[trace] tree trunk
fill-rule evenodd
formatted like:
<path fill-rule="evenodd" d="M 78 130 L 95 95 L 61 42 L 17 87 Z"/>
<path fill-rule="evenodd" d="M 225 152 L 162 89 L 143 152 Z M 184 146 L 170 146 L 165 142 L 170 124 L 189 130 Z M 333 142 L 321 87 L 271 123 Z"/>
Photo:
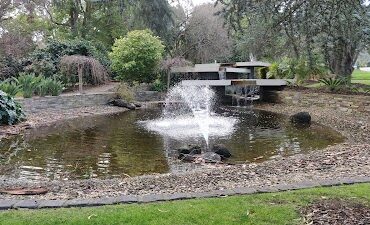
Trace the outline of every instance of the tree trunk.
<path fill-rule="evenodd" d="M 78 65 L 78 69 L 79 85 L 79 90 L 80 94 L 84 94 L 83 89 L 83 65 L 81 64 Z"/>
<path fill-rule="evenodd" d="M 353 67 L 355 62 L 356 62 L 358 54 L 355 45 L 357 44 L 347 43 L 342 40 L 337 40 L 334 44 L 334 45 L 333 49 L 329 50 L 328 55 L 328 64 L 331 71 L 338 78 L 343 79 L 347 81 L 351 81 L 351 76 L 353 72 L 354 68 Z"/>

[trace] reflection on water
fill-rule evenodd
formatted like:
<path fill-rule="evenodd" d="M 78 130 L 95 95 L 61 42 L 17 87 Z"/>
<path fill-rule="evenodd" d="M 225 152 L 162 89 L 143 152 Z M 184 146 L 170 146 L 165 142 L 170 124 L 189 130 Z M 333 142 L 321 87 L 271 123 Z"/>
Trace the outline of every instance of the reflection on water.
<path fill-rule="evenodd" d="M 74 120 L 56 127 L 33 130 L 23 136 L 0 142 L 0 173 L 22 179 L 32 180 L 53 179 L 60 180 L 97 177 L 104 178 L 121 177 L 157 173 L 176 172 L 185 168 L 191 168 L 193 165 L 176 162 L 177 154 L 175 149 L 187 144 L 194 144 L 205 145 L 204 139 L 201 135 L 184 138 L 167 137 L 145 129 L 142 121 L 158 118 L 160 110 L 154 109 L 127 112 L 109 117 L 102 117 Z M 272 113 L 261 111 L 253 111 L 231 108 L 219 109 L 219 115 L 230 116 L 238 119 L 234 132 L 228 136 L 214 138 L 210 136 L 210 145 L 217 143 L 225 144 L 231 151 L 233 156 L 229 161 L 233 163 L 246 162 L 258 162 L 271 159 L 279 155 L 284 156 L 321 149 L 333 144 L 343 141 L 342 137 L 334 131 L 320 125 L 314 124 L 308 128 L 301 128 L 292 126 L 286 117 Z"/>

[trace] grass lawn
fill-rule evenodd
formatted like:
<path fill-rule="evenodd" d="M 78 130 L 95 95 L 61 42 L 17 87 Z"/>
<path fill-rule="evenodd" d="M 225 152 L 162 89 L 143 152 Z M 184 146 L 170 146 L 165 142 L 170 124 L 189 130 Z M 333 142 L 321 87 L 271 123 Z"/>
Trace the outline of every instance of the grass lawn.
<path fill-rule="evenodd" d="M 353 72 L 352 76 L 352 80 L 351 83 L 355 83 L 362 84 L 370 85 L 370 72 L 364 71 L 362 71 L 357 69 Z M 319 83 L 314 83 L 312 84 L 306 85 L 306 87 L 315 88 L 324 86 L 323 84 Z"/>
<path fill-rule="evenodd" d="M 352 75 L 352 80 L 370 80 L 370 72 L 364 71 L 362 71 L 357 69 L 355 70 L 354 71 Z"/>
<path fill-rule="evenodd" d="M 339 198 L 362 203 L 370 206 L 370 184 L 360 184 L 356 185 L 327 188 L 319 188 L 268 194 L 261 194 L 212 199 L 203 199 L 139 205 L 135 204 L 131 205 L 122 205 L 91 208 L 58 209 L 36 210 L 15 210 L 4 212 L 0 212 L 0 224 L 8 225 L 17 224 L 95 224 L 138 224 L 142 225 L 151 224 L 169 225 L 192 224 L 251 224 L 255 225 L 262 224 L 301 224 L 303 221 L 299 213 L 299 208 L 319 199 Z"/>

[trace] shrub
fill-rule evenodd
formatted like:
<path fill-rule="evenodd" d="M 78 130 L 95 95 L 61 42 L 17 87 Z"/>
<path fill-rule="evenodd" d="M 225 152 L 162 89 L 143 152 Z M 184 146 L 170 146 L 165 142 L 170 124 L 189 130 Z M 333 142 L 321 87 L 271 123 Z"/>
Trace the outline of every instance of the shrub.
<path fill-rule="evenodd" d="M 157 79 L 153 82 L 153 83 L 151 87 L 151 90 L 155 91 L 162 92 L 166 90 L 166 84 L 159 78 Z"/>
<path fill-rule="evenodd" d="M 62 92 L 64 90 L 64 86 L 62 82 L 55 79 L 52 79 L 49 83 L 49 94 L 53 96 L 59 96 Z"/>
<path fill-rule="evenodd" d="M 18 78 L 18 82 L 20 86 L 23 93 L 23 97 L 26 98 L 30 98 L 34 95 L 38 88 L 43 78 L 44 77 L 39 76 L 35 76 L 35 74 L 31 73 L 32 74 L 23 73 L 22 72 Z"/>
<path fill-rule="evenodd" d="M 156 79 L 156 70 L 162 58 L 162 54 L 164 53 L 164 46 L 158 37 L 154 36 L 149 30 L 136 30 L 128 33 L 126 37 L 122 38 L 116 40 L 112 48 L 112 51 L 109 55 L 112 62 L 111 68 L 117 75 L 117 79 L 131 83 L 135 81 L 142 83 L 150 83 Z"/>
<path fill-rule="evenodd" d="M 0 124 L 3 125 L 13 125 L 18 123 L 24 120 L 25 116 L 21 107 L 18 103 L 14 101 L 14 99 L 1 90 L 0 92 Z"/>
<path fill-rule="evenodd" d="M 6 93 L 10 96 L 13 97 L 17 95 L 20 91 L 20 86 L 18 85 L 18 81 L 15 79 L 8 79 L 0 83 L 0 90 Z"/>
<path fill-rule="evenodd" d="M 328 87 L 330 91 L 334 92 L 335 91 L 345 84 L 344 80 L 340 79 L 330 78 L 322 78 L 324 79 L 320 79 L 319 82 L 323 84 L 327 87 Z"/>
<path fill-rule="evenodd" d="M 46 77 L 52 77 L 59 72 L 59 65 L 60 61 L 63 56 L 78 55 L 92 57 L 96 59 L 103 65 L 108 69 L 110 65 L 108 57 L 107 52 L 101 48 L 97 49 L 91 42 L 84 40 L 77 39 L 73 40 L 66 41 L 50 40 L 48 41 L 46 47 L 35 50 L 31 55 L 32 63 L 26 70 L 33 73 L 42 75 Z"/>
<path fill-rule="evenodd" d="M 278 79 L 276 78 L 285 79 L 296 79 L 298 83 L 301 83 L 302 81 L 314 78 L 321 78 L 327 75 L 327 68 L 319 63 L 315 63 L 309 67 L 307 60 L 303 58 L 298 60 L 289 58 L 283 58 L 280 62 L 275 62 L 269 67 L 269 71 L 267 74 L 267 78 L 272 79 Z"/>
<path fill-rule="evenodd" d="M 63 56 L 60 62 L 61 73 L 68 77 L 78 74 L 81 78 L 85 78 L 85 81 L 90 81 L 86 83 L 99 84 L 104 83 L 109 80 L 109 76 L 107 71 L 105 67 L 97 60 L 93 58 L 79 55 L 72 55 L 70 56 Z M 81 68 L 81 70 L 78 69 Z"/>
<path fill-rule="evenodd" d="M 116 89 L 116 94 L 118 98 L 125 100 L 129 102 L 131 102 L 135 99 L 134 97 L 134 93 L 129 85 L 125 83 L 121 82 Z"/>

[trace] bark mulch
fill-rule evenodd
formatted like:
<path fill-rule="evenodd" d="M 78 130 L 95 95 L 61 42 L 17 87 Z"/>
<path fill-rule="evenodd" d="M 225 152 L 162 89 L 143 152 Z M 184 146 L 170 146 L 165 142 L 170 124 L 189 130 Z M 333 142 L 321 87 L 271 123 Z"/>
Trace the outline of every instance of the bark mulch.
<path fill-rule="evenodd" d="M 368 206 L 358 203 L 351 202 L 337 199 L 332 199 L 330 200 L 321 200 L 314 203 L 302 209 L 302 213 L 305 217 L 307 224 L 318 225 L 370 225 L 370 209 Z"/>

